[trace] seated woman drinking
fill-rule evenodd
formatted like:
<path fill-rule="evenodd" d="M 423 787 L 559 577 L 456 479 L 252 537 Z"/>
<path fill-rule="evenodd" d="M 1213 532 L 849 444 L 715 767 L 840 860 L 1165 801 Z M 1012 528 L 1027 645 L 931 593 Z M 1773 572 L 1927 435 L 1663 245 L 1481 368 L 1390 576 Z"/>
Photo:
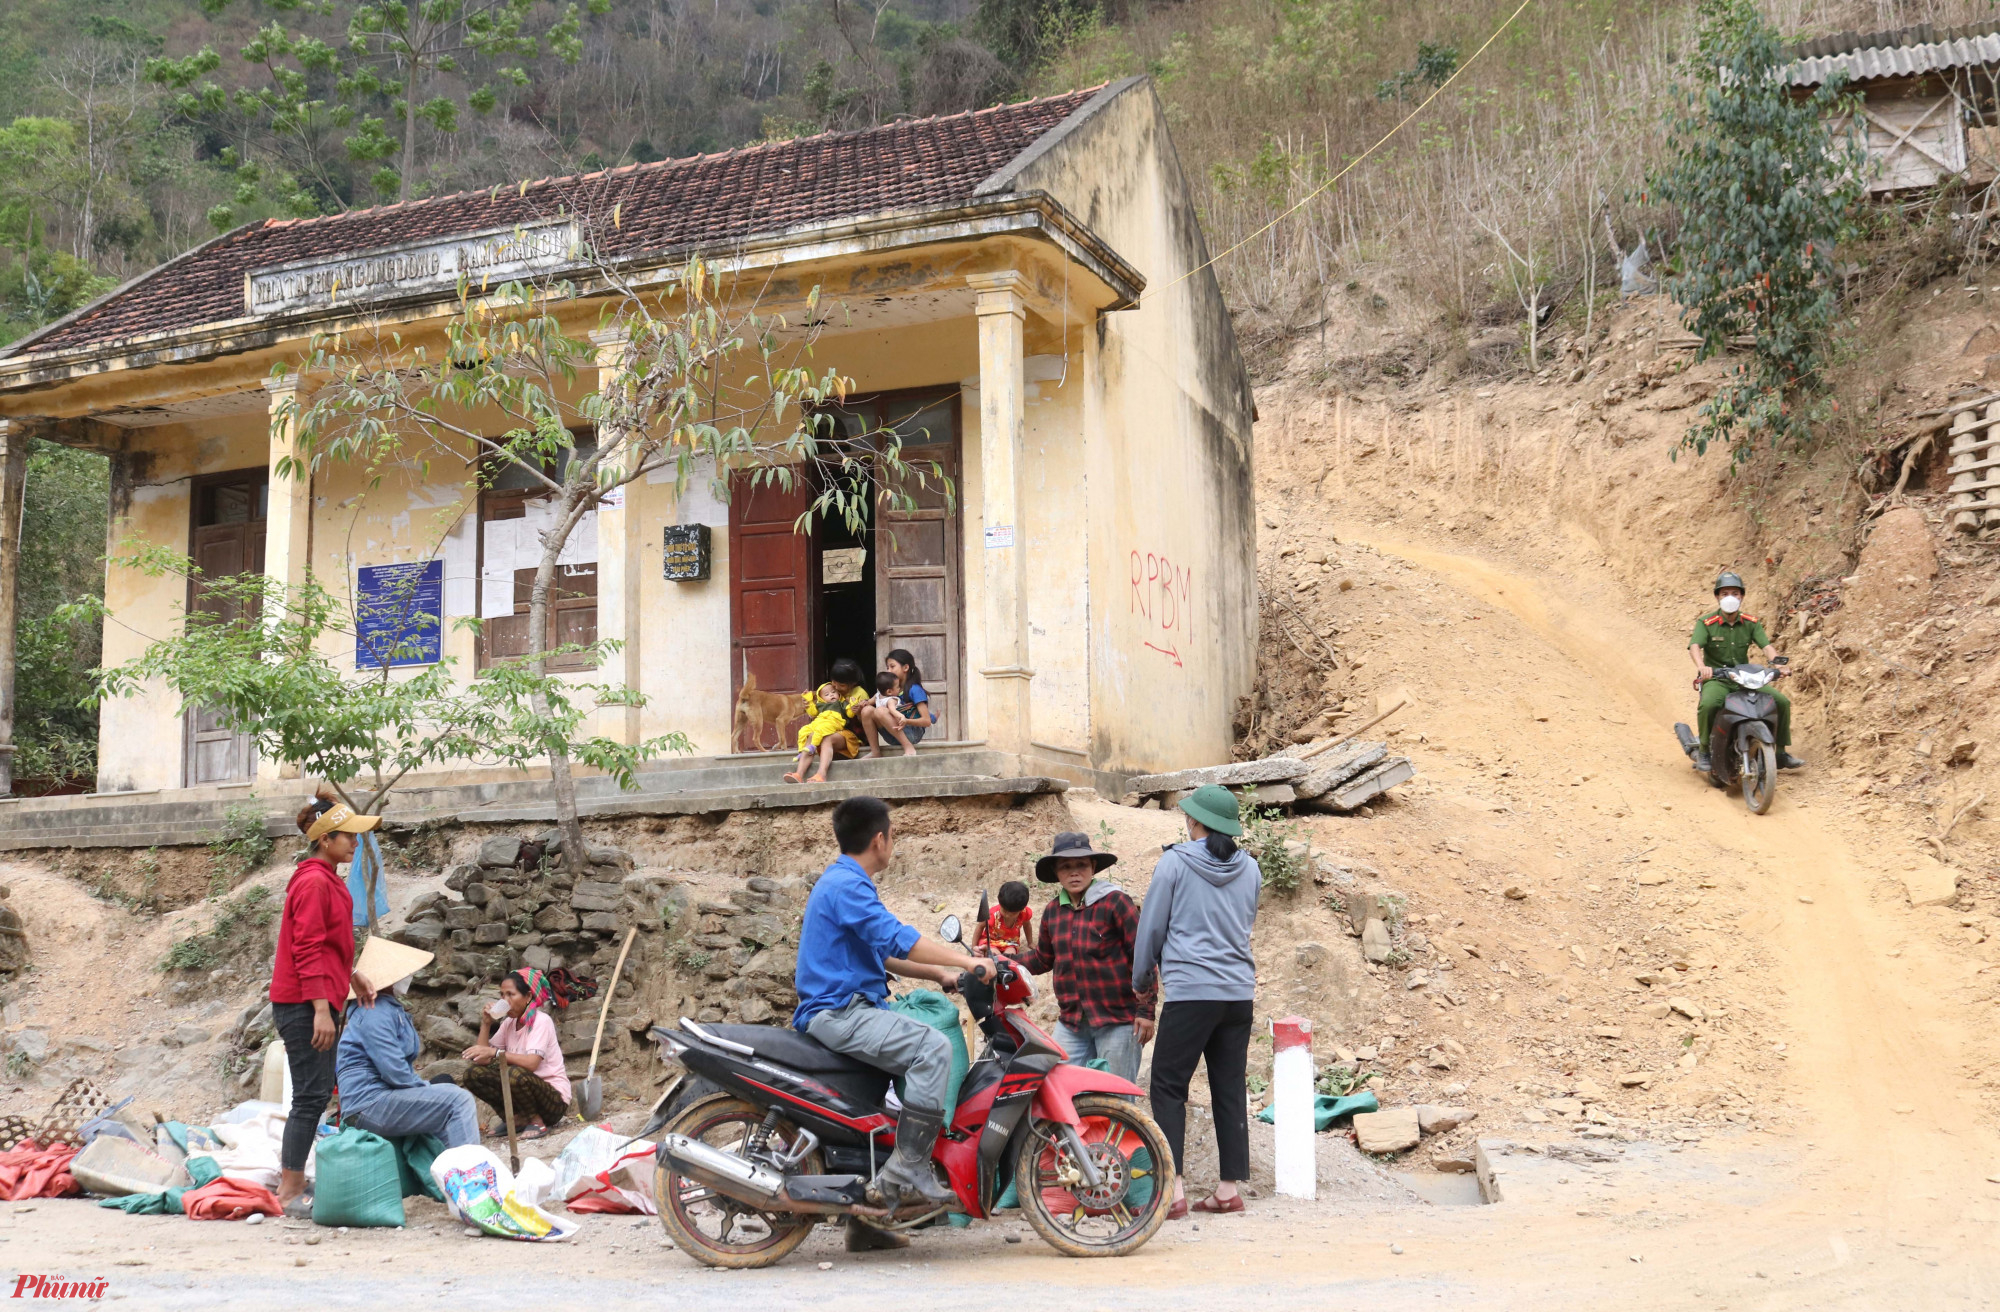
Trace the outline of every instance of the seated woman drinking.
<path fill-rule="evenodd" d="M 482 1017 L 479 1041 L 461 1054 L 472 1064 L 463 1078 L 463 1087 L 497 1111 L 503 1110 L 501 1065 L 512 1067 L 512 1099 L 516 1117 L 526 1124 L 519 1137 L 530 1139 L 543 1138 L 568 1110 L 572 1094 L 554 1022 L 547 1012 L 551 997 L 541 971 L 525 966 L 502 979 L 500 1004 L 490 1006 Z M 495 1126 L 489 1133 L 504 1133 L 504 1126 Z M 488 1033 L 497 1015 L 499 1028 Z"/>
<path fill-rule="evenodd" d="M 381 938 L 369 938 L 354 972 L 366 980 L 384 982 L 369 1003 L 351 996 L 337 1052 L 336 1071 L 344 1123 L 389 1138 L 434 1134 L 449 1148 L 480 1142 L 475 1098 L 463 1088 L 426 1082 L 414 1072 L 413 1061 L 422 1051 L 421 1037 L 401 1001 L 415 973 L 433 960 L 433 953 Z"/>

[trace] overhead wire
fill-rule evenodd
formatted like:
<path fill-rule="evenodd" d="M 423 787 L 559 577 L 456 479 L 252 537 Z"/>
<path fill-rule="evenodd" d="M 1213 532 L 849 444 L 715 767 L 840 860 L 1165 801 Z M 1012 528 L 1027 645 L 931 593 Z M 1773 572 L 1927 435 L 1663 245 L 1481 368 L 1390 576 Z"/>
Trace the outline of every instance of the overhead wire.
<path fill-rule="evenodd" d="M 1352 159 L 1335 174 L 1271 220 L 1230 247 L 1187 271 L 1158 290 L 1163 292 L 1209 268 L 1256 240 L 1337 184 L 1349 173 L 1388 143 L 1398 132 L 1420 115 L 1464 73 L 1476 63 L 1535 0 L 1522 0 L 1516 8 L 1465 61 L 1461 63 L 1414 108 L 1364 151 Z M 1142 303 L 1156 293 L 1150 290 L 1140 298 Z"/>

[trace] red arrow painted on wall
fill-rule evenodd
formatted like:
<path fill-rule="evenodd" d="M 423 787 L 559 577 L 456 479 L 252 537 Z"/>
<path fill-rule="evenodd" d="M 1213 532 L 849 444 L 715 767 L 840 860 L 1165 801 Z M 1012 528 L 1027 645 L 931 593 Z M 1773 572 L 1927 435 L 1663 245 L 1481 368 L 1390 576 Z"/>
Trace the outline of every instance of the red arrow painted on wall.
<path fill-rule="evenodd" d="M 1144 645 L 1149 648 L 1169 657 L 1176 666 L 1184 669 L 1184 663 L 1177 650 L 1173 648 L 1161 648 L 1148 641 Z"/>

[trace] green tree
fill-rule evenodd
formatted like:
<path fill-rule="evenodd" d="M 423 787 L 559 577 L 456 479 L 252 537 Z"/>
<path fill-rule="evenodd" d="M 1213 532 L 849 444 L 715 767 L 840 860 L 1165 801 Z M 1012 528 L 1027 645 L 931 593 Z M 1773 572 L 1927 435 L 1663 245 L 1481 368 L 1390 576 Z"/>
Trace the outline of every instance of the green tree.
<path fill-rule="evenodd" d="M 1745 333 L 1752 338 L 1751 356 L 1702 408 L 1682 443 L 1703 454 L 1711 443 L 1726 443 L 1738 464 L 1764 442 L 1802 441 L 1808 436 L 1841 303 L 1835 248 L 1853 236 L 1866 187 L 1855 103 L 1835 81 L 1798 96 L 1780 74 L 1788 59 L 1777 33 L 1749 0 L 1701 0 L 1698 43 L 1677 108 L 1669 117 L 1669 161 L 1648 183 L 1654 198 L 1676 209 L 1681 225 L 1666 288 L 1682 308 L 1685 324 L 1703 340 L 1696 359 L 1710 358 Z"/>
<path fill-rule="evenodd" d="M 98 718 L 90 703 L 96 685 L 92 673 L 100 657 L 102 629 L 68 606 L 79 601 L 100 602 L 104 587 L 103 556 L 108 524 L 108 465 L 101 456 L 37 440 L 31 448 L 25 475 L 17 631 L 15 778 L 61 780 L 95 775 Z"/>
<path fill-rule="evenodd" d="M 531 82 L 526 63 L 545 50 L 572 65 L 581 57 L 581 12 L 574 2 L 559 9 L 551 22 L 535 28 L 536 0 L 262 0 L 266 10 L 298 20 L 333 20 L 345 29 L 338 43 L 273 16 L 239 52 L 242 61 L 262 72 L 262 84 L 229 91 L 211 77 L 223 62 L 212 46 L 180 59 L 158 58 L 148 62 L 147 76 L 178 93 L 178 105 L 190 118 L 219 117 L 229 110 L 299 144 L 306 170 L 330 196 L 339 192 L 324 156 L 332 132 L 346 132 L 342 144 L 353 161 L 382 163 L 370 179 L 376 192 L 407 200 L 418 171 L 419 124 L 446 136 L 459 130 L 463 110 L 484 115 L 498 107 L 500 87 L 525 88 Z M 232 0 L 200 0 L 205 13 L 220 14 Z M 606 13 L 610 0 L 585 0 L 590 13 Z"/>

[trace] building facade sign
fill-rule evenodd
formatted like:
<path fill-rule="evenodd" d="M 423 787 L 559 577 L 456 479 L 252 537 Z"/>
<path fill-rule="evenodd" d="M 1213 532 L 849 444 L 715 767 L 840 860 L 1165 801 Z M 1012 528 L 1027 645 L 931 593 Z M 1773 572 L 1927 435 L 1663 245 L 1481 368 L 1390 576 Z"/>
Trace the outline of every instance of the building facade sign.
<path fill-rule="evenodd" d="M 463 277 L 476 289 L 519 278 L 562 270 L 577 263 L 581 238 L 573 221 L 559 221 L 464 234 L 434 241 L 253 270 L 245 276 L 246 311 L 254 316 L 369 302 L 453 290 Z"/>

